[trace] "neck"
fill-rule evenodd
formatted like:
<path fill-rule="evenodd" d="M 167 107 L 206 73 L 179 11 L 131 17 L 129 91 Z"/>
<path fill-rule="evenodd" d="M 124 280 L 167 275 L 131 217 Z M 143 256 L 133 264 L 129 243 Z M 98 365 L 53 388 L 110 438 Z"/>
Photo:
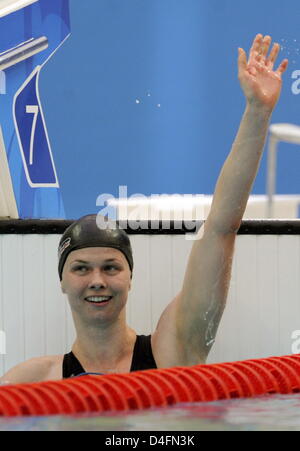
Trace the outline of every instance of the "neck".
<path fill-rule="evenodd" d="M 72 348 L 72 351 L 85 368 L 92 368 L 113 369 L 129 356 L 131 356 L 136 338 L 135 332 L 127 326 L 125 319 L 121 317 L 115 322 L 104 326 L 99 324 L 93 325 L 84 325 L 75 321 L 77 336 L 76 340 Z"/>

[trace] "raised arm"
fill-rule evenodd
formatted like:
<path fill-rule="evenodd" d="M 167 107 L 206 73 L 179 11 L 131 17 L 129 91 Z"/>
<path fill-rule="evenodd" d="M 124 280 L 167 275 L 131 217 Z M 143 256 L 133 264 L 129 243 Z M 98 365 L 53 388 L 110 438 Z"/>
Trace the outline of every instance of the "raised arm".
<path fill-rule="evenodd" d="M 238 71 L 240 83 L 246 97 L 246 109 L 236 138 L 231 151 L 223 167 L 217 183 L 210 212 L 200 239 L 194 243 L 188 263 L 182 290 L 164 312 L 153 335 L 153 350 L 158 366 L 162 367 L 182 365 L 193 365 L 206 362 L 207 356 L 215 340 L 216 333 L 225 307 L 230 281 L 235 239 L 243 217 L 249 195 L 261 161 L 271 115 L 280 95 L 282 82 L 281 77 L 288 65 L 288 61 L 284 60 L 275 72 L 274 66 L 281 46 L 275 43 L 268 57 L 272 38 L 258 34 L 253 42 L 248 61 L 244 50 L 239 48 Z"/>
<path fill-rule="evenodd" d="M 243 49 L 239 49 L 238 68 L 238 76 L 247 101 L 246 109 L 236 138 L 231 151 L 224 165 L 217 183 L 211 210 L 208 218 L 206 228 L 211 227 L 225 233 L 238 231 L 244 213 L 251 189 L 257 173 L 263 152 L 271 115 L 280 95 L 282 83 L 281 77 L 288 65 L 288 61 L 284 60 L 276 71 L 273 70 L 280 48 L 279 44 L 275 44 L 268 57 L 271 40 L 270 36 L 263 37 L 260 33 L 255 39 L 251 49 L 248 63 L 246 54 Z"/>

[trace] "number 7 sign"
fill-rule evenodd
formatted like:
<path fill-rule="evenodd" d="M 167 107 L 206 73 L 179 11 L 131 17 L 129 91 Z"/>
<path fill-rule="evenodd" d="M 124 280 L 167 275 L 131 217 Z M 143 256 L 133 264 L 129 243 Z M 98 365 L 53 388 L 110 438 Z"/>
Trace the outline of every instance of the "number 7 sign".
<path fill-rule="evenodd" d="M 69 0 L 0 0 L 0 217 L 33 218 L 66 218 L 62 193 L 58 179 L 39 92 L 40 74 L 45 66 L 70 36 L 70 21 Z"/>
<path fill-rule="evenodd" d="M 30 113 L 34 114 L 34 119 L 33 119 L 31 135 L 30 140 L 30 153 L 29 164 L 32 165 L 33 163 L 33 150 L 34 144 L 35 134 L 37 119 L 39 112 L 39 107 L 36 105 L 27 105 L 26 108 L 26 113 Z"/>
<path fill-rule="evenodd" d="M 15 126 L 27 181 L 32 188 L 37 187 L 59 187 L 54 163 L 48 136 L 45 122 L 38 94 L 38 79 L 40 71 L 39 65 L 17 92 L 14 99 L 13 109 Z"/>

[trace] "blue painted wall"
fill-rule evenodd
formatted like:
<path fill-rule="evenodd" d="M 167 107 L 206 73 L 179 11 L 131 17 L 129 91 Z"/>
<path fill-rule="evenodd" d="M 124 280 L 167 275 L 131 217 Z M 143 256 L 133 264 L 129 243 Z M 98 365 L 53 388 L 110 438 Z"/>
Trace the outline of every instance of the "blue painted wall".
<path fill-rule="evenodd" d="M 237 47 L 248 49 L 256 33 L 271 34 L 283 47 L 280 58 L 290 58 L 290 66 L 284 77 L 284 86 L 281 99 L 273 116 L 273 122 L 290 122 L 300 124 L 300 95 L 292 94 L 292 72 L 300 69 L 300 3 L 296 0 L 272 0 L 248 2 L 233 0 L 89 0 L 82 8 L 82 0 L 70 0 L 72 36 L 48 64 L 41 74 L 41 94 L 67 217 L 72 218 L 97 210 L 96 197 L 103 192 L 118 196 L 119 185 L 128 185 L 128 194 L 193 193 L 212 194 L 219 172 L 234 139 L 245 104 L 244 98 L 237 79 Z M 300 192 L 300 146 L 280 144 L 277 193 L 295 194 Z M 253 190 L 254 194 L 265 194 L 266 159 L 265 155 Z"/>

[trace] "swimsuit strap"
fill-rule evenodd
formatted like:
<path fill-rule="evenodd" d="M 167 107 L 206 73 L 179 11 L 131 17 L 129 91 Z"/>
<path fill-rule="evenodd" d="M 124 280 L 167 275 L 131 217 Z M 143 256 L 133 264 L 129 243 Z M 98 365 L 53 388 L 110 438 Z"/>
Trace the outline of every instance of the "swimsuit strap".
<path fill-rule="evenodd" d="M 64 356 L 63 365 L 63 379 L 72 377 L 77 376 L 80 374 L 85 373 L 85 371 L 80 363 L 73 353 L 72 351 Z"/>
<path fill-rule="evenodd" d="M 135 371 L 151 369 L 157 369 L 156 363 L 153 356 L 151 344 L 151 335 L 147 336 L 142 335 L 137 337 L 135 345 L 133 354 L 131 367 L 130 372 Z"/>
<path fill-rule="evenodd" d="M 137 336 L 134 348 L 131 365 L 130 372 L 142 370 L 153 369 L 157 369 L 156 363 L 153 356 L 151 344 L 151 335 L 147 336 L 141 335 L 142 336 Z M 86 374 L 91 374 L 86 372 L 79 361 L 72 352 L 72 351 L 64 356 L 63 365 L 63 379 Z M 92 373 L 95 374 L 102 374 L 100 373 Z"/>

